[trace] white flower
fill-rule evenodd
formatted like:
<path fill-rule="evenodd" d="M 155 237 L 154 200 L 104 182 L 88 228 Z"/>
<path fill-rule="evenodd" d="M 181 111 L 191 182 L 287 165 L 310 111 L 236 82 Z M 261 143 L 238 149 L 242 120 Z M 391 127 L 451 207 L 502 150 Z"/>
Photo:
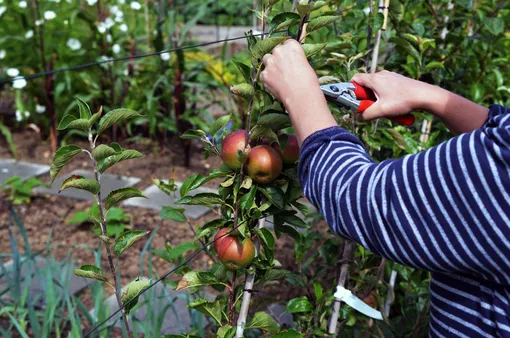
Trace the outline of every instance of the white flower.
<path fill-rule="evenodd" d="M 53 19 L 56 18 L 56 13 L 52 11 L 46 11 L 45 10 L 44 15 L 45 20 L 49 20 L 48 21 Z"/>
<path fill-rule="evenodd" d="M 74 50 L 79 50 L 81 47 L 81 43 L 78 39 L 74 38 L 69 38 L 66 44 L 71 50 L 76 51 Z"/>
<path fill-rule="evenodd" d="M 6 72 L 8 76 L 13 77 L 14 77 L 18 76 L 20 72 L 19 71 L 18 69 L 14 68 L 8 68 Z"/>
<path fill-rule="evenodd" d="M 121 4 L 125 4 L 125 0 L 118 0 L 118 3 Z"/>
<path fill-rule="evenodd" d="M 119 27 L 122 32 L 127 32 L 128 30 L 128 28 L 126 24 L 121 24 L 123 25 L 119 25 L 121 26 Z"/>
<path fill-rule="evenodd" d="M 116 5 L 115 5 L 110 8 L 110 12 L 115 15 L 120 10 L 118 6 Z"/>
<path fill-rule="evenodd" d="M 22 8 L 27 8 L 27 2 L 25 1 L 20 1 L 19 3 L 19 7 Z"/>
<path fill-rule="evenodd" d="M 29 117 L 30 116 L 30 112 L 29 111 L 25 111 L 24 115 L 26 116 L 24 117 Z"/>
<path fill-rule="evenodd" d="M 99 26 L 97 27 L 99 32 L 102 34 L 104 34 L 106 31 L 106 27 L 104 23 L 105 22 L 101 22 L 97 25 Z"/>
<path fill-rule="evenodd" d="M 96 4 L 97 2 L 97 0 L 86 0 L 89 6 L 92 6 Z"/>
<path fill-rule="evenodd" d="M 167 52 L 160 54 L 160 58 L 164 61 L 166 61 L 170 60 L 171 56 L 171 54 Z"/>
<path fill-rule="evenodd" d="M 13 83 L 13 88 L 17 89 L 21 89 L 25 87 L 27 84 L 27 82 L 23 77 L 19 76 L 17 77 L 15 77 Z"/>
<path fill-rule="evenodd" d="M 112 46 L 112 50 L 114 54 L 118 54 L 119 53 L 121 49 L 120 45 L 116 44 Z"/>
<path fill-rule="evenodd" d="M 28 39 L 32 38 L 34 34 L 33 30 L 30 30 L 26 32 L 25 37 L 27 39 Z"/>
<path fill-rule="evenodd" d="M 43 20 L 36 20 L 35 23 L 36 26 L 39 26 L 43 24 Z"/>
<path fill-rule="evenodd" d="M 128 76 L 129 75 L 129 71 L 128 68 L 126 68 L 123 73 L 125 75 L 123 76 Z"/>
<path fill-rule="evenodd" d="M 123 21 L 123 12 L 121 11 L 119 11 L 115 13 L 115 21 L 119 23 Z"/>
<path fill-rule="evenodd" d="M 156 37 L 157 33 L 157 30 L 154 30 L 153 32 L 153 36 L 154 34 Z"/>
<path fill-rule="evenodd" d="M 23 116 L 21 112 L 18 110 L 16 110 L 16 120 L 17 122 L 21 122 L 23 120 Z"/>
<path fill-rule="evenodd" d="M 0 0 L 0 4 L 3 3 L 3 0 Z"/>
<path fill-rule="evenodd" d="M 8 8 L 5 6 L 0 6 L 0 18 L 6 10 Z"/>
<path fill-rule="evenodd" d="M 68 25 L 68 20 L 64 20 L 64 24 L 67 25 Z"/>
<path fill-rule="evenodd" d="M 60 0 L 50 0 L 48 1 L 53 2 L 60 3 Z"/>
<path fill-rule="evenodd" d="M 141 5 L 140 3 L 136 1 L 132 1 L 130 4 L 131 9 L 135 10 L 139 10 L 141 9 Z"/>
<path fill-rule="evenodd" d="M 72 0 L 66 0 L 66 2 L 71 3 L 72 3 Z"/>
<path fill-rule="evenodd" d="M 46 112 L 46 107 L 38 104 L 36 104 L 36 108 L 35 109 L 37 113 L 41 114 L 45 112 Z"/>
<path fill-rule="evenodd" d="M 111 34 L 107 34 L 106 36 L 106 40 L 109 44 L 110 43 L 112 42 L 112 38 Z"/>
<path fill-rule="evenodd" d="M 6 51 L 4 50 L 0 50 L 0 60 L 5 58 L 6 54 Z"/>
<path fill-rule="evenodd" d="M 105 19 L 104 24 L 107 30 L 108 29 L 109 29 L 115 24 L 113 20 L 109 17 Z"/>

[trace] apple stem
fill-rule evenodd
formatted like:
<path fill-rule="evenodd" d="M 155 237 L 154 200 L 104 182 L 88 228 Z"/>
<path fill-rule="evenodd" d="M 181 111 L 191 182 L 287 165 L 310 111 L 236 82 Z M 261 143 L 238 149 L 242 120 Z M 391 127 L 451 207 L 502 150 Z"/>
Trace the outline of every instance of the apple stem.
<path fill-rule="evenodd" d="M 237 271 L 233 271 L 233 274 L 231 282 L 230 289 L 229 306 L 228 325 L 232 326 L 233 324 L 234 318 L 235 298 L 235 286 Z"/>

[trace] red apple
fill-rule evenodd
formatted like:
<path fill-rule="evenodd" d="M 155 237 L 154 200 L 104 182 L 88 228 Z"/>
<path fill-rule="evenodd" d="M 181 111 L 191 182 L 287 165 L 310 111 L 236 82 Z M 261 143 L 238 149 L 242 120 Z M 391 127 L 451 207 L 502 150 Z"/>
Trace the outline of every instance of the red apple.
<path fill-rule="evenodd" d="M 250 152 L 246 161 L 247 174 L 257 183 L 266 184 L 271 182 L 277 178 L 280 174 L 283 167 L 281 155 L 272 147 L 268 145 L 260 145 L 253 148 Z"/>
<path fill-rule="evenodd" d="M 253 243 L 250 238 L 245 238 L 242 243 L 240 241 L 237 236 L 231 234 L 225 235 L 229 230 L 228 226 L 227 228 L 223 228 L 218 231 L 214 238 L 214 248 L 222 264 L 228 269 L 232 271 L 247 267 L 251 263 L 255 256 L 255 248 Z"/>
<path fill-rule="evenodd" d="M 300 151 L 298 143 L 297 138 L 296 136 L 291 134 L 287 134 L 288 138 L 288 140 L 284 150 L 282 154 L 282 159 L 285 164 L 294 164 L 299 158 Z"/>
<path fill-rule="evenodd" d="M 237 158 L 237 154 L 238 150 L 242 151 L 245 149 L 247 133 L 246 130 L 241 129 L 233 132 L 226 136 L 223 140 L 222 144 L 221 157 L 225 165 L 231 169 L 235 170 L 240 168 L 241 164 Z"/>

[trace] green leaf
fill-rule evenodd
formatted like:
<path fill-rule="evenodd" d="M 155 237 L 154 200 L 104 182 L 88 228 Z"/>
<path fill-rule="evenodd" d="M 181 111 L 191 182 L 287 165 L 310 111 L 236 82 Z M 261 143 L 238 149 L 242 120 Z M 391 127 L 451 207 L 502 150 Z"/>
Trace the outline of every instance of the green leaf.
<path fill-rule="evenodd" d="M 128 149 L 126 150 L 122 150 L 119 154 L 108 157 L 99 163 L 98 166 L 100 173 L 104 173 L 106 170 L 114 165 L 119 162 L 127 160 L 139 158 L 143 158 L 145 156 L 139 152 L 135 150 Z"/>
<path fill-rule="evenodd" d="M 301 18 L 300 18 L 299 14 L 291 12 L 284 12 L 278 14 L 271 20 L 270 25 L 270 32 L 279 31 L 287 27 L 299 22 Z"/>
<path fill-rule="evenodd" d="M 254 67 L 258 67 L 262 61 L 263 56 L 269 53 L 271 53 L 274 48 L 278 45 L 290 38 L 291 37 L 285 36 L 280 37 L 270 37 L 266 39 L 262 40 L 258 40 L 252 50 L 251 55 L 251 61 Z"/>
<path fill-rule="evenodd" d="M 198 298 L 190 302 L 187 306 L 212 317 L 219 324 L 217 325 L 222 325 L 222 311 L 220 301 L 216 301 L 212 302 L 202 298 Z"/>
<path fill-rule="evenodd" d="M 122 234 L 115 240 L 114 249 L 114 254 L 118 257 L 126 250 L 134 244 L 145 236 L 151 232 L 149 231 L 135 230 L 137 231 L 129 231 Z"/>
<path fill-rule="evenodd" d="M 74 213 L 72 217 L 66 221 L 66 224 L 70 225 L 75 224 L 82 224 L 88 221 L 89 221 L 89 212 L 85 211 L 79 211 L 75 213 Z"/>
<path fill-rule="evenodd" d="M 180 137 L 180 138 L 185 139 L 198 139 L 203 140 L 207 139 L 207 136 L 205 132 L 201 130 L 186 130 Z"/>
<path fill-rule="evenodd" d="M 209 134 L 213 136 L 213 138 L 216 136 L 217 132 L 225 126 L 230 120 L 230 115 L 225 115 L 223 116 L 218 118 L 212 125 L 209 131 Z"/>
<path fill-rule="evenodd" d="M 76 119 L 66 124 L 68 125 L 63 125 L 61 121 L 57 129 L 59 130 L 70 129 L 76 129 L 86 131 L 90 130 L 89 129 L 89 120 L 87 119 Z"/>
<path fill-rule="evenodd" d="M 268 113 L 270 114 L 265 114 L 261 116 L 257 122 L 257 125 L 260 126 L 273 129 L 274 130 L 278 130 L 287 128 L 292 126 L 292 124 L 289 115 L 285 114 L 273 113 Z"/>
<path fill-rule="evenodd" d="M 287 303 L 286 309 L 285 311 L 289 313 L 300 313 L 313 311 L 313 306 L 311 302 L 304 296 L 301 297 L 292 299 Z"/>
<path fill-rule="evenodd" d="M 328 4 L 327 1 L 323 1 L 319 0 L 320 1 L 313 1 L 312 3 L 312 7 L 311 11 L 314 11 L 319 9 L 327 5 Z"/>
<path fill-rule="evenodd" d="M 314 56 L 319 53 L 326 47 L 327 43 L 318 43 L 314 44 L 303 44 L 302 47 L 305 53 L 305 56 L 308 58 Z"/>
<path fill-rule="evenodd" d="M 276 335 L 272 337 L 275 338 L 300 338 L 304 337 L 304 334 L 299 333 L 299 332 L 292 329 L 290 329 L 288 330 L 281 331 Z"/>
<path fill-rule="evenodd" d="M 98 280 L 103 282 L 107 282 L 107 278 L 105 277 L 103 272 L 100 268 L 93 265 L 83 265 L 78 269 L 74 269 L 74 273 L 76 276 L 93 279 Z"/>
<path fill-rule="evenodd" d="M 484 17 L 483 21 L 490 33 L 494 35 L 498 35 L 502 33 L 504 30 L 505 26 L 503 18 L 497 17 L 492 18 Z"/>
<path fill-rule="evenodd" d="M 116 150 L 109 146 L 102 144 L 94 148 L 94 149 L 92 153 L 93 156 L 96 161 L 99 162 L 107 158 L 108 157 L 118 154 Z"/>
<path fill-rule="evenodd" d="M 66 114 L 61 120 L 57 128 L 59 130 L 65 130 L 71 122 L 77 120 L 77 117 L 71 114 Z"/>
<path fill-rule="evenodd" d="M 228 171 L 216 170 L 212 170 L 208 176 L 204 176 L 200 174 L 196 174 L 192 175 L 185 180 L 182 185 L 180 191 L 180 196 L 183 197 L 188 194 L 189 191 L 194 190 L 198 188 L 208 182 L 214 179 L 224 177 L 231 173 L 229 168 Z"/>
<path fill-rule="evenodd" d="M 280 209 L 283 209 L 285 205 L 285 195 L 283 191 L 280 188 L 276 187 L 258 187 L 257 189 L 262 192 L 267 199 L 274 205 Z"/>
<path fill-rule="evenodd" d="M 406 55 L 412 57 L 420 66 L 421 64 L 421 58 L 420 54 L 412 44 L 408 41 L 402 38 L 396 37 L 391 37 L 388 41 L 395 43 L 398 49 L 402 50 Z"/>
<path fill-rule="evenodd" d="M 229 325 L 225 325 L 225 326 L 220 327 L 217 332 L 217 334 L 218 338 L 232 338 L 234 337 L 236 332 L 236 328 Z"/>
<path fill-rule="evenodd" d="M 373 30 L 376 32 L 380 30 L 381 29 L 384 22 L 384 17 L 383 13 L 378 12 L 374 18 Z"/>
<path fill-rule="evenodd" d="M 255 90 L 253 86 L 251 84 L 247 83 L 242 83 L 230 87 L 230 92 L 234 95 L 241 97 L 247 101 L 251 100 L 255 94 Z"/>
<path fill-rule="evenodd" d="M 266 272 L 261 278 L 257 279 L 256 283 L 254 284 L 263 284 L 267 282 L 270 282 L 282 279 L 289 271 L 285 270 L 277 269 L 273 269 L 266 271 Z"/>
<path fill-rule="evenodd" d="M 250 136 L 250 140 L 254 140 L 265 137 L 269 139 L 269 141 L 274 142 L 278 142 L 278 137 L 274 131 L 269 127 L 266 127 L 258 124 L 252 128 Z"/>
<path fill-rule="evenodd" d="M 102 106 L 101 106 L 98 112 L 92 115 L 90 119 L 89 120 L 89 128 L 92 128 L 94 125 L 100 118 L 102 114 L 103 108 L 102 110 Z"/>
<path fill-rule="evenodd" d="M 86 120 L 90 119 L 92 114 L 90 108 L 86 102 L 80 98 L 78 97 L 75 98 L 78 100 L 79 111 L 80 113 L 80 119 L 86 119 Z"/>
<path fill-rule="evenodd" d="M 53 161 L 51 165 L 50 170 L 51 184 L 53 183 L 56 177 L 61 170 L 70 159 L 79 153 L 82 152 L 82 148 L 75 145 L 67 145 L 57 150 L 53 158 Z"/>
<path fill-rule="evenodd" d="M 0 132 L 4 137 L 9 147 L 9 149 L 12 154 L 14 158 L 17 158 L 16 147 L 12 137 L 12 135 L 8 127 L 2 123 L 0 121 Z"/>
<path fill-rule="evenodd" d="M 196 244 L 192 242 L 183 242 L 172 248 L 168 245 L 166 246 L 167 256 L 170 259 L 174 259 L 182 257 L 186 252 L 200 249 L 200 247 Z"/>
<path fill-rule="evenodd" d="M 143 198 L 148 198 L 144 195 L 143 195 L 141 191 L 135 188 L 127 187 L 128 188 L 123 188 L 115 190 L 111 192 L 110 192 L 106 199 L 105 203 L 105 207 L 107 210 L 119 203 L 130 198 L 138 197 Z"/>
<path fill-rule="evenodd" d="M 252 185 L 252 186 L 249 191 L 249 192 L 244 195 L 243 196 L 240 200 L 240 207 L 244 210 L 250 210 L 253 205 L 255 201 L 256 190 L 256 186 L 254 185 Z"/>
<path fill-rule="evenodd" d="M 267 229 L 266 228 L 262 228 L 257 230 L 258 237 L 260 238 L 263 247 L 266 254 L 270 259 L 270 261 L 272 261 L 274 257 L 274 251 L 275 239 L 271 232 Z"/>
<path fill-rule="evenodd" d="M 187 288 L 204 286 L 209 285 L 217 285 L 222 283 L 218 281 L 213 273 L 209 272 L 203 272 L 192 271 L 185 273 L 175 290 L 177 291 L 182 290 Z"/>
<path fill-rule="evenodd" d="M 72 176 L 63 181 L 59 193 L 63 190 L 69 188 L 73 188 L 88 191 L 94 195 L 98 194 L 100 190 L 100 186 L 98 182 L 94 179 L 87 179 L 82 176 L 78 175 L 72 175 Z"/>
<path fill-rule="evenodd" d="M 279 326 L 275 319 L 271 316 L 268 314 L 264 312 L 256 312 L 251 321 L 247 324 L 246 328 L 248 329 L 252 329 L 256 328 L 264 330 L 269 332 L 273 334 L 275 334 L 279 332 Z"/>
<path fill-rule="evenodd" d="M 163 206 L 161 211 L 159 214 L 160 217 L 164 219 L 170 219 L 177 222 L 184 222 L 186 221 L 186 217 L 184 213 L 184 209 L 180 209 L 169 206 Z"/>
<path fill-rule="evenodd" d="M 312 1 L 304 0 L 298 0 L 298 2 L 296 8 L 300 16 L 303 17 L 309 13 L 311 9 L 310 2 Z"/>
<path fill-rule="evenodd" d="M 315 281 L 313 282 L 314 292 L 315 296 L 317 300 L 321 299 L 323 295 L 323 288 L 319 281 Z"/>
<path fill-rule="evenodd" d="M 296 215 L 288 213 L 279 213 L 274 216 L 275 218 L 275 223 L 284 223 L 295 226 L 299 228 L 307 228 L 309 227 L 307 223 Z"/>
<path fill-rule="evenodd" d="M 248 176 L 246 176 L 243 181 L 240 187 L 242 189 L 251 189 L 253 182 L 253 180 Z"/>
<path fill-rule="evenodd" d="M 233 176 L 220 183 L 221 186 L 226 188 L 227 187 L 232 186 L 235 180 L 235 176 Z"/>
<path fill-rule="evenodd" d="M 435 61 L 431 61 L 433 62 L 428 63 L 424 68 L 425 71 L 429 71 L 433 69 L 444 69 L 444 64 L 441 62 Z"/>
<path fill-rule="evenodd" d="M 320 16 L 310 20 L 307 26 L 307 32 L 310 32 L 309 33 L 328 25 L 341 18 L 341 16 L 337 16 L 337 15 L 333 16 L 329 16 L 325 15 L 326 16 Z"/>
<path fill-rule="evenodd" d="M 111 111 L 106 114 L 106 115 L 102 117 L 99 123 L 99 127 L 97 133 L 97 135 L 101 134 L 102 132 L 110 127 L 115 124 L 134 118 L 143 116 L 136 111 L 128 109 L 123 108 L 119 108 Z"/>
<path fill-rule="evenodd" d="M 232 60 L 239 70 L 241 74 L 246 82 L 251 82 L 251 72 L 250 67 L 245 64 L 240 62 L 236 60 Z"/>
<path fill-rule="evenodd" d="M 126 314 L 129 314 L 130 312 L 138 302 L 139 295 L 142 291 L 150 286 L 152 280 L 134 280 L 127 285 L 124 289 L 121 295 L 121 299 L 125 307 Z"/>
<path fill-rule="evenodd" d="M 223 204 L 223 201 L 219 195 L 212 193 L 199 193 L 193 196 L 186 196 L 175 202 L 175 204 L 196 205 L 210 206 L 212 205 L 219 204 Z"/>

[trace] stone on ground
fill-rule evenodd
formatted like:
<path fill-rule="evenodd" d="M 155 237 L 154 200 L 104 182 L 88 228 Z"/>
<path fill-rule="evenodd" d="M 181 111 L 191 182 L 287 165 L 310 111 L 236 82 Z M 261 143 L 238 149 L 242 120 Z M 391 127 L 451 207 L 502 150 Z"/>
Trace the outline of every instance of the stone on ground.
<path fill-rule="evenodd" d="M 72 188 L 65 189 L 59 194 L 58 192 L 63 181 L 72 175 L 81 175 L 87 178 L 93 179 L 95 174 L 91 171 L 83 170 L 76 170 L 67 174 L 61 174 L 54 182 L 50 188 L 39 187 L 33 190 L 40 193 L 49 194 L 68 197 L 83 200 L 92 200 L 94 199 L 93 195 L 86 191 Z M 109 174 L 103 174 L 101 177 L 101 195 L 102 199 L 106 198 L 110 192 L 114 190 L 133 186 L 139 182 L 140 178 Z"/>
<path fill-rule="evenodd" d="M 13 301 L 13 288 L 17 288 L 21 294 L 29 282 L 28 288 L 29 296 L 35 306 L 40 307 L 44 307 L 46 303 L 45 295 L 49 292 L 46 279 L 50 273 L 54 281 L 52 285 L 54 289 L 55 297 L 65 292 L 71 295 L 76 294 L 91 284 L 93 280 L 80 277 L 74 275 L 72 269 L 76 267 L 66 262 L 59 262 L 41 257 L 37 256 L 32 259 L 23 259 L 20 264 L 19 275 L 19 284 L 15 281 L 14 263 L 12 260 L 4 264 L 0 264 L 0 295 L 0 299 L 8 301 Z"/>
<path fill-rule="evenodd" d="M 0 159 L 0 185 L 2 185 L 5 181 L 7 179 L 14 176 L 19 176 L 23 181 L 31 177 L 36 177 L 49 172 L 50 168 L 49 166 L 12 160 L 13 159 Z"/>
<path fill-rule="evenodd" d="M 185 209 L 185 214 L 191 219 L 198 219 L 211 211 L 211 209 L 203 206 L 187 205 L 176 205 L 175 202 L 180 199 L 179 190 L 183 182 L 175 182 L 178 188 L 176 192 L 170 196 L 160 190 L 156 185 L 151 185 L 142 192 L 148 198 L 133 198 L 126 201 L 121 205 L 128 206 L 152 209 L 155 210 L 161 210 L 163 206 L 171 206 Z M 217 193 L 217 190 L 205 188 L 201 188 L 191 191 L 190 195 L 194 195 L 197 193 Z"/>

